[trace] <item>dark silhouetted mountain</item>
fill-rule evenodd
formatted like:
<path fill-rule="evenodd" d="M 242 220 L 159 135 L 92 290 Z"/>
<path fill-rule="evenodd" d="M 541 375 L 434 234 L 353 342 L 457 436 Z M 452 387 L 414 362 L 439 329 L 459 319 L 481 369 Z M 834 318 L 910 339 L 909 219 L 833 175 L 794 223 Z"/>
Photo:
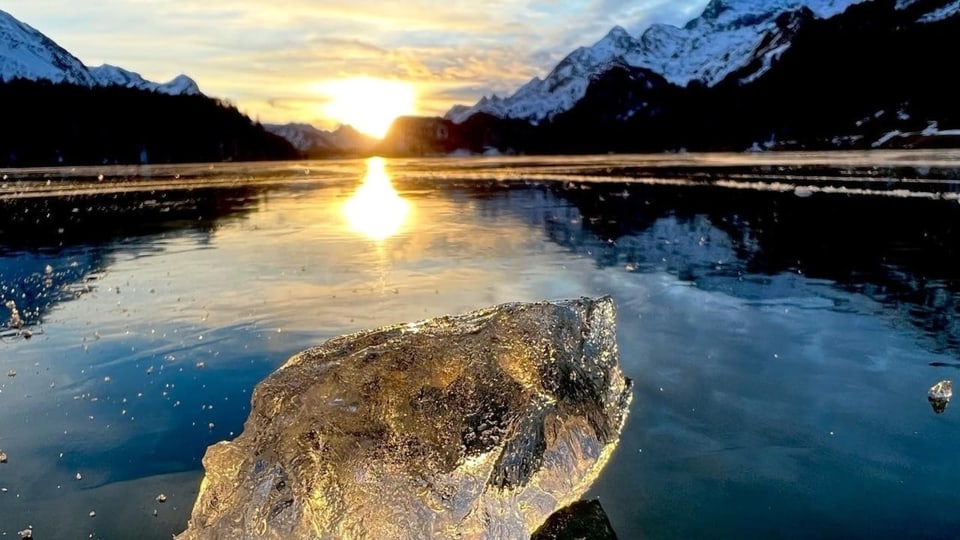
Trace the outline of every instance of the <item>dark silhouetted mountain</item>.
<path fill-rule="evenodd" d="M 4 129 L 0 131 L 0 166 L 11 167 L 49 165 L 157 163 L 294 159 L 300 155 L 285 139 L 267 132 L 231 105 L 202 95 L 173 95 L 117 86 L 84 86 L 44 81 L 15 80 L 0 84 L 0 115 L 4 120 Z"/>
<path fill-rule="evenodd" d="M 274 125 L 268 124 L 264 126 L 268 131 L 286 139 L 306 158 L 318 158 L 336 156 L 347 156 L 364 155 L 370 152 L 379 140 L 359 132 L 350 125 L 342 125 L 333 131 L 321 130 L 309 124 L 301 123 L 290 123 L 282 125 Z"/>

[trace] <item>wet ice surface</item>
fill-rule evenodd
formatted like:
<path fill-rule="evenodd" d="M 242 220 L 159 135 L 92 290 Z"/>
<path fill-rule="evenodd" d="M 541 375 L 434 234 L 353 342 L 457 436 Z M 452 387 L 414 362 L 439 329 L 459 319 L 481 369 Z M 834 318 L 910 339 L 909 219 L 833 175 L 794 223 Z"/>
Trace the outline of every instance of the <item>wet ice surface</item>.
<path fill-rule="evenodd" d="M 0 450 L 9 457 L 0 474 L 0 531 L 12 537 L 32 524 L 36 538 L 137 536 L 160 539 L 184 530 L 202 473 L 199 460 L 209 444 L 238 435 L 249 410 L 250 390 L 291 355 L 339 334 L 508 302 L 611 294 L 618 306 L 618 338 L 624 372 L 636 382 L 631 412 L 618 449 L 593 488 L 620 537 L 807 537 L 825 532 L 839 536 L 951 536 L 960 524 L 955 512 L 960 464 L 948 450 L 960 444 L 956 410 L 933 413 L 925 391 L 960 367 L 958 219 L 956 157 L 950 153 L 884 153 L 865 155 L 758 157 L 747 166 L 723 156 L 493 160 L 401 160 L 382 167 L 410 211 L 384 240 L 371 240 L 340 211 L 367 175 L 364 162 L 150 169 L 144 183 L 129 169 L 38 171 L 0 181 L 0 322 L 11 321 L 6 301 L 14 300 L 22 326 L 0 328 L 0 373 L 17 374 L 0 378 Z M 371 219 L 390 214 L 395 197 L 371 197 Z"/>

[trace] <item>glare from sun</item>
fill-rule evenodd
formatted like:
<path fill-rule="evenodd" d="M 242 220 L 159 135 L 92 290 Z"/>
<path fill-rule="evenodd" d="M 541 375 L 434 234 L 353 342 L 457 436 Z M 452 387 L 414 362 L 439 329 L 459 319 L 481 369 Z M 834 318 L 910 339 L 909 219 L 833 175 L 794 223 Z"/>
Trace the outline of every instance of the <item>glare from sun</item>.
<path fill-rule="evenodd" d="M 361 184 L 351 198 L 346 201 L 342 211 L 350 229 L 368 239 L 380 242 L 399 233 L 407 220 L 410 209 L 409 203 L 402 198 L 393 186 L 385 167 L 385 161 L 377 156 L 366 160 L 366 173 Z"/>
<path fill-rule="evenodd" d="M 323 107 L 322 114 L 327 118 L 342 124 L 349 125 L 361 132 L 377 138 L 383 139 L 395 117 L 416 114 L 416 95 L 413 85 L 400 81 L 363 77 L 352 78 L 327 82 L 318 85 L 317 90 L 327 102 Z"/>

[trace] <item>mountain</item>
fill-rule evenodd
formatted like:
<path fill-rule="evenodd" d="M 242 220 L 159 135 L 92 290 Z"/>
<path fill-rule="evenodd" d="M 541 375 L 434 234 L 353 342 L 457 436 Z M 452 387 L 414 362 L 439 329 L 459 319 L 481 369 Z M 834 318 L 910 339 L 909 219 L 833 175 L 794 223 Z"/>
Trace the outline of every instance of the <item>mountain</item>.
<path fill-rule="evenodd" d="M 763 60 L 750 72 L 741 74 L 742 79 L 749 80 L 759 77 L 769 68 L 770 64 L 790 46 L 790 35 L 795 29 L 795 20 L 806 8 L 817 17 L 827 18 L 840 14 L 845 8 L 864 0 L 711 0 L 701 15 L 681 28 L 655 23 L 636 39 L 620 26 L 615 27 L 602 39 L 592 46 L 578 48 L 561 61 L 543 81 L 536 77 L 507 98 L 486 97 L 472 107 L 456 106 L 447 113 L 446 118 L 458 123 L 480 111 L 494 116 L 540 122 L 569 109 L 583 96 L 591 79 L 604 72 L 614 63 L 651 70 L 675 85 L 685 86 L 694 80 L 712 87 L 734 72 L 754 63 L 758 58 Z"/>
<path fill-rule="evenodd" d="M 334 131 L 320 130 L 311 125 L 302 123 L 290 123 L 282 125 L 264 124 L 266 130 L 287 140 L 306 157 L 311 158 L 341 155 L 354 155 L 367 153 L 377 144 L 377 140 L 361 133 L 349 125 L 342 125 Z"/>
<path fill-rule="evenodd" d="M 145 80 L 138 74 L 115 66 L 105 65 L 91 68 L 40 32 L 0 9 L 0 82 L 8 82 L 16 79 L 41 80 L 91 87 L 96 86 L 119 86 L 140 89 L 174 95 L 192 95 L 201 93 L 196 82 L 183 74 L 166 83 L 157 83 Z"/>
<path fill-rule="evenodd" d="M 953 75 L 943 62 L 960 44 L 960 0 L 773 0 L 766 2 L 739 0 L 712 0 L 701 15 L 681 28 L 653 25 L 637 39 L 618 26 L 593 47 L 578 49 L 563 60 L 544 80 L 534 79 L 508 98 L 485 98 L 473 107 L 455 107 L 442 119 L 406 120 L 383 142 L 385 147 L 400 155 L 406 148 L 429 154 L 484 147 L 492 142 L 501 151 L 542 153 L 704 150 L 960 147 L 960 103 L 951 92 Z"/>
<path fill-rule="evenodd" d="M 3 128 L 0 132 L 0 167 L 56 166 L 118 164 L 139 164 L 296 159 L 301 155 L 283 138 L 269 133 L 231 104 L 202 95 L 172 95 L 116 85 L 94 86 L 60 83 L 43 80 L 18 79 L 0 83 L 0 103 L 16 105 L 4 107 Z"/>
<path fill-rule="evenodd" d="M 116 66 L 106 65 L 91 68 L 35 29 L 0 11 L 0 104 L 4 104 L 3 128 L 0 132 L 0 167 L 63 165 L 134 164 L 295 159 L 301 155 L 287 140 L 270 133 L 228 103 L 203 95 L 194 81 L 183 74 L 164 84 L 146 80 L 138 74 Z"/>
<path fill-rule="evenodd" d="M 649 69 L 620 64 L 593 78 L 584 97 L 569 110 L 557 115 L 542 133 L 540 143 L 554 151 L 648 151 L 676 149 L 704 150 L 877 148 L 931 146 L 956 146 L 960 141 L 960 105 L 950 91 L 952 74 L 943 69 L 942 56 L 960 45 L 960 2 L 953 0 L 877 0 L 850 5 L 842 14 L 820 19 L 808 10 L 778 16 L 778 24 L 790 29 L 789 47 L 768 63 L 759 55 L 713 86 L 695 82 L 682 87 L 671 83 Z M 573 142 L 587 131 L 593 136 L 582 144 Z"/>
<path fill-rule="evenodd" d="M 157 92 L 170 95 L 196 95 L 201 93 L 197 83 L 189 77 L 181 74 L 170 81 L 165 83 L 157 83 L 143 79 L 138 73 L 132 72 L 116 66 L 106 64 L 88 69 L 96 84 L 102 86 L 118 86 Z"/>

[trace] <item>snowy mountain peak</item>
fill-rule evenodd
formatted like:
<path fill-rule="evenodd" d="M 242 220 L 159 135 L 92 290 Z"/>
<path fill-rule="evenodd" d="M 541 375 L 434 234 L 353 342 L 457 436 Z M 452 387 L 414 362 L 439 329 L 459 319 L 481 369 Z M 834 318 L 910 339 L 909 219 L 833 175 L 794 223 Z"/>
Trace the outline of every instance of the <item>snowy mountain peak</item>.
<path fill-rule="evenodd" d="M 198 84 L 191 78 L 184 74 L 180 74 L 169 81 L 158 86 L 158 92 L 174 95 L 197 95 L 201 94 Z"/>
<path fill-rule="evenodd" d="M 708 86 L 714 85 L 749 65 L 759 65 L 758 70 L 740 80 L 748 82 L 763 74 L 790 45 L 791 32 L 796 32 L 796 24 L 781 28 L 776 21 L 785 13 L 811 14 L 823 18 L 835 16 L 860 0 L 711 0 L 701 15 L 680 28 L 661 24 L 652 25 L 636 39 L 620 26 L 615 27 L 593 46 L 578 48 L 560 62 L 544 80 L 533 79 L 511 96 L 501 100 L 482 100 L 472 107 L 456 106 L 447 113 L 446 118 L 460 124 L 475 113 L 483 112 L 502 118 L 514 118 L 539 123 L 569 109 L 584 96 L 591 79 L 606 71 L 613 63 L 623 63 L 632 67 L 645 68 L 661 75 L 674 85 L 685 86 L 692 81 L 699 81 Z"/>
<path fill-rule="evenodd" d="M 38 31 L 18 20 L 8 13 L 0 10 L 0 80 L 9 81 L 17 78 L 32 79 L 41 79 L 83 85 L 93 85 L 93 79 L 82 62 Z"/>
<path fill-rule="evenodd" d="M 717 24 L 727 24 L 738 21 L 742 24 L 754 24 L 760 19 L 775 17 L 780 13 L 799 10 L 805 7 L 811 10 L 818 18 L 830 18 L 843 12 L 852 4 L 860 3 L 865 0 L 771 0 L 760 2 L 753 0 L 711 0 L 700 17 L 687 24 L 694 24 L 698 21 L 707 21 Z"/>
<path fill-rule="evenodd" d="M 639 46 L 638 41 L 623 28 L 619 26 L 615 26 L 609 33 L 591 47 L 577 49 L 584 52 L 577 59 L 589 58 L 598 63 L 608 62 L 612 59 L 630 52 L 634 50 Z"/>
<path fill-rule="evenodd" d="M 603 44 L 609 44 L 612 46 L 622 47 L 628 45 L 632 45 L 635 40 L 629 33 L 629 32 L 622 27 L 618 25 L 612 28 L 605 37 L 598 42 L 595 46 L 600 46 Z"/>
<path fill-rule="evenodd" d="M 189 94 L 201 94 L 198 85 L 187 76 L 181 75 L 166 83 L 157 83 L 146 80 L 136 73 L 119 67 L 106 64 L 91 68 L 87 67 L 78 59 L 40 32 L 0 9 L 0 81 L 10 81 L 14 79 L 47 80 L 57 83 L 66 83 L 84 86 L 121 86 L 159 92 L 172 95 Z"/>

